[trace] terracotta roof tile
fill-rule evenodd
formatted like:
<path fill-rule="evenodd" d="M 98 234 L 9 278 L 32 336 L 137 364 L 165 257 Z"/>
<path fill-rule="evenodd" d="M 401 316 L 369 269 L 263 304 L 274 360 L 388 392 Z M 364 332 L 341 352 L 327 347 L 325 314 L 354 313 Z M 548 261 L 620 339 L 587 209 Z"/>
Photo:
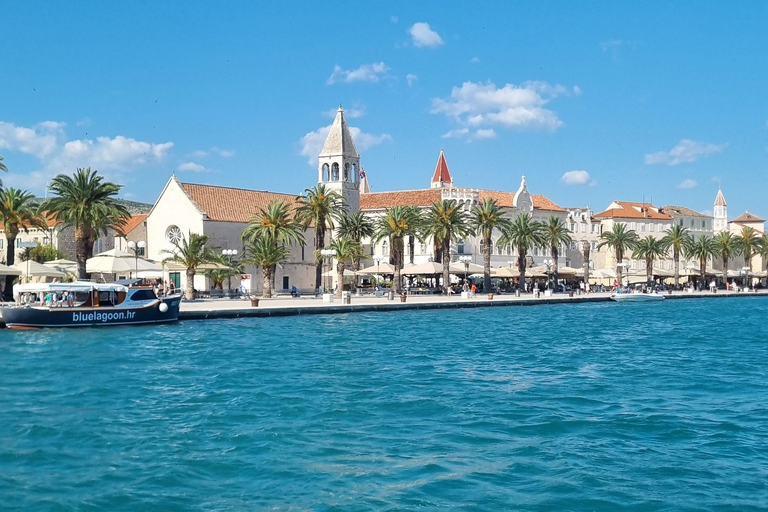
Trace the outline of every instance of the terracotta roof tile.
<path fill-rule="evenodd" d="M 433 175 L 432 182 L 444 182 L 451 183 L 452 179 L 449 171 L 445 157 L 442 149 L 441 149 L 435 171 Z"/>
<path fill-rule="evenodd" d="M 615 218 L 624 219 L 639 219 L 662 220 L 671 220 L 671 216 L 666 213 L 657 211 L 660 210 L 653 205 L 646 203 L 629 202 L 619 201 L 613 201 L 620 206 L 619 208 L 607 209 L 600 213 L 592 216 L 597 219 Z"/>
<path fill-rule="evenodd" d="M 542 195 L 538 194 L 531 194 L 533 205 L 535 209 L 551 211 L 565 211 L 565 209 L 561 207 L 546 197 Z"/>
<path fill-rule="evenodd" d="M 740 223 L 765 222 L 765 219 L 760 218 L 748 212 L 744 213 L 731 222 Z"/>
<path fill-rule="evenodd" d="M 429 206 L 441 199 L 441 189 L 421 189 L 407 191 L 383 192 L 364 194 L 360 194 L 360 206 L 361 210 L 371 210 L 388 208 L 396 205 L 403 206 Z"/>
<path fill-rule="evenodd" d="M 130 234 L 136 227 L 140 225 L 145 221 L 148 216 L 147 214 L 137 214 L 131 216 L 126 222 L 119 230 L 121 234 L 126 235 Z"/>
<path fill-rule="evenodd" d="M 296 195 L 216 186 L 181 183 L 183 188 L 198 207 L 207 215 L 209 219 L 215 221 L 236 222 L 247 223 L 259 209 L 264 209 L 273 201 L 280 200 L 292 206 L 296 203 Z"/>
<path fill-rule="evenodd" d="M 515 194 L 511 192 L 495 191 L 485 190 L 479 190 L 479 198 L 481 202 L 485 201 L 487 199 L 495 200 L 499 206 L 506 207 L 512 207 Z"/>
<path fill-rule="evenodd" d="M 681 206 L 667 205 L 662 208 L 663 211 L 672 215 L 680 215 L 685 216 L 707 218 L 711 218 L 711 216 L 705 215 L 695 211 L 689 208 Z"/>

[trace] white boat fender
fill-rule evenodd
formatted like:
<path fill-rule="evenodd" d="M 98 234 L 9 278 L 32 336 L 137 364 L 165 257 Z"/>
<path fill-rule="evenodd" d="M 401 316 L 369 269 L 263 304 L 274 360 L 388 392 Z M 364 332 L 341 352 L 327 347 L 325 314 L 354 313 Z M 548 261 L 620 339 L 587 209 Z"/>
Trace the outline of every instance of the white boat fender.
<path fill-rule="evenodd" d="M 168 305 L 165 303 L 161 303 L 159 306 L 159 311 L 163 313 L 167 312 L 168 310 Z"/>

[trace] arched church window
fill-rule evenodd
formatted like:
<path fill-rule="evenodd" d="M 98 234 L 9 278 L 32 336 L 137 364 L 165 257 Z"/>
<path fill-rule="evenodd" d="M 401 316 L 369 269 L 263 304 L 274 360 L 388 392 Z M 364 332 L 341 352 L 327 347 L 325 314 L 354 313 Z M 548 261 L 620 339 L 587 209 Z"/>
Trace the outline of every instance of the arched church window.
<path fill-rule="evenodd" d="M 353 163 L 352 166 L 353 180 L 351 180 L 355 182 L 358 181 L 359 177 L 358 168 L 357 169 L 357 164 Z"/>
<path fill-rule="evenodd" d="M 166 233 L 166 238 L 169 243 L 176 245 L 181 244 L 183 239 L 183 235 L 181 229 L 177 226 L 173 225 L 168 227 Z"/>
<path fill-rule="evenodd" d="M 349 164 L 348 162 L 344 164 L 343 181 L 349 181 Z"/>
<path fill-rule="evenodd" d="M 338 181 L 339 179 L 339 167 L 338 163 L 332 163 L 331 181 Z"/>
<path fill-rule="evenodd" d="M 382 256 L 389 257 L 389 246 L 387 241 L 385 240 L 382 245 Z"/>
<path fill-rule="evenodd" d="M 329 167 L 327 163 L 324 163 L 322 167 L 322 171 L 323 181 L 328 182 L 330 179 Z"/>

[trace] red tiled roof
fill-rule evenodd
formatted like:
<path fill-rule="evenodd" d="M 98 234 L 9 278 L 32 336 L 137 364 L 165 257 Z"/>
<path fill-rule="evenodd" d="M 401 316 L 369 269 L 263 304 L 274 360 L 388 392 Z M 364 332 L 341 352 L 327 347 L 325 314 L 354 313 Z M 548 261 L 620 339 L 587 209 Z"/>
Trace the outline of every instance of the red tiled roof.
<path fill-rule="evenodd" d="M 417 190 L 360 194 L 360 206 L 361 210 L 369 210 L 389 208 L 396 205 L 403 206 L 429 206 L 436 202 L 441 200 L 441 189 L 423 189 Z"/>
<path fill-rule="evenodd" d="M 621 207 L 619 208 L 608 209 L 600 213 L 593 216 L 593 218 L 600 219 L 609 218 L 632 219 L 670 220 L 671 216 L 663 212 L 659 212 L 657 208 L 651 204 L 645 203 L 618 201 L 613 201 Z"/>
<path fill-rule="evenodd" d="M 276 200 L 280 200 L 291 206 L 296 204 L 296 195 L 216 186 L 181 183 L 183 188 L 198 208 L 207 215 L 209 220 L 247 223 L 259 209 L 266 209 L 269 204 Z"/>
<path fill-rule="evenodd" d="M 738 223 L 742 223 L 765 222 L 765 219 L 760 218 L 748 212 L 744 213 L 732 221 L 733 222 Z"/>
<path fill-rule="evenodd" d="M 441 200 L 443 189 L 425 189 L 405 191 L 372 193 L 368 194 L 360 194 L 360 210 L 384 209 L 395 205 L 408 206 L 429 206 L 436 202 Z M 480 202 L 486 199 L 495 199 L 500 206 L 512 207 L 515 194 L 511 192 L 478 190 Z M 531 194 L 535 209 L 550 211 L 565 211 L 561 207 L 544 196 L 537 194 Z"/>
<path fill-rule="evenodd" d="M 446 182 L 450 183 L 452 180 L 447 164 L 444 154 L 442 149 L 441 149 L 434 174 L 431 182 Z"/>
<path fill-rule="evenodd" d="M 127 235 L 131 233 L 134 229 L 145 221 L 148 216 L 147 214 L 136 214 L 127 219 L 124 225 L 117 230 L 123 235 Z"/>
<path fill-rule="evenodd" d="M 692 217 L 711 218 L 711 216 L 704 215 L 689 208 L 681 206 L 667 205 L 662 208 L 663 211 L 667 213 Z"/>

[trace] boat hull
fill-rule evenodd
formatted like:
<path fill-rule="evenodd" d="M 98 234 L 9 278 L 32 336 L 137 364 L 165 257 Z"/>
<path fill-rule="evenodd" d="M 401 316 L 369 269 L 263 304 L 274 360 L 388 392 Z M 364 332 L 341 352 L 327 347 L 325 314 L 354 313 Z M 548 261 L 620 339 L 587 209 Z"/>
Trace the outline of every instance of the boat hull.
<path fill-rule="evenodd" d="M 173 322 L 178 321 L 181 298 L 180 294 L 161 298 L 144 305 L 133 307 L 100 307 L 50 308 L 18 306 L 2 308 L 2 320 L 8 328 L 19 329 L 61 327 L 83 327 L 151 324 Z"/>
<path fill-rule="evenodd" d="M 657 301 L 664 300 L 664 296 L 657 294 L 633 293 L 631 294 L 612 294 L 610 298 L 617 302 L 642 302 Z"/>

